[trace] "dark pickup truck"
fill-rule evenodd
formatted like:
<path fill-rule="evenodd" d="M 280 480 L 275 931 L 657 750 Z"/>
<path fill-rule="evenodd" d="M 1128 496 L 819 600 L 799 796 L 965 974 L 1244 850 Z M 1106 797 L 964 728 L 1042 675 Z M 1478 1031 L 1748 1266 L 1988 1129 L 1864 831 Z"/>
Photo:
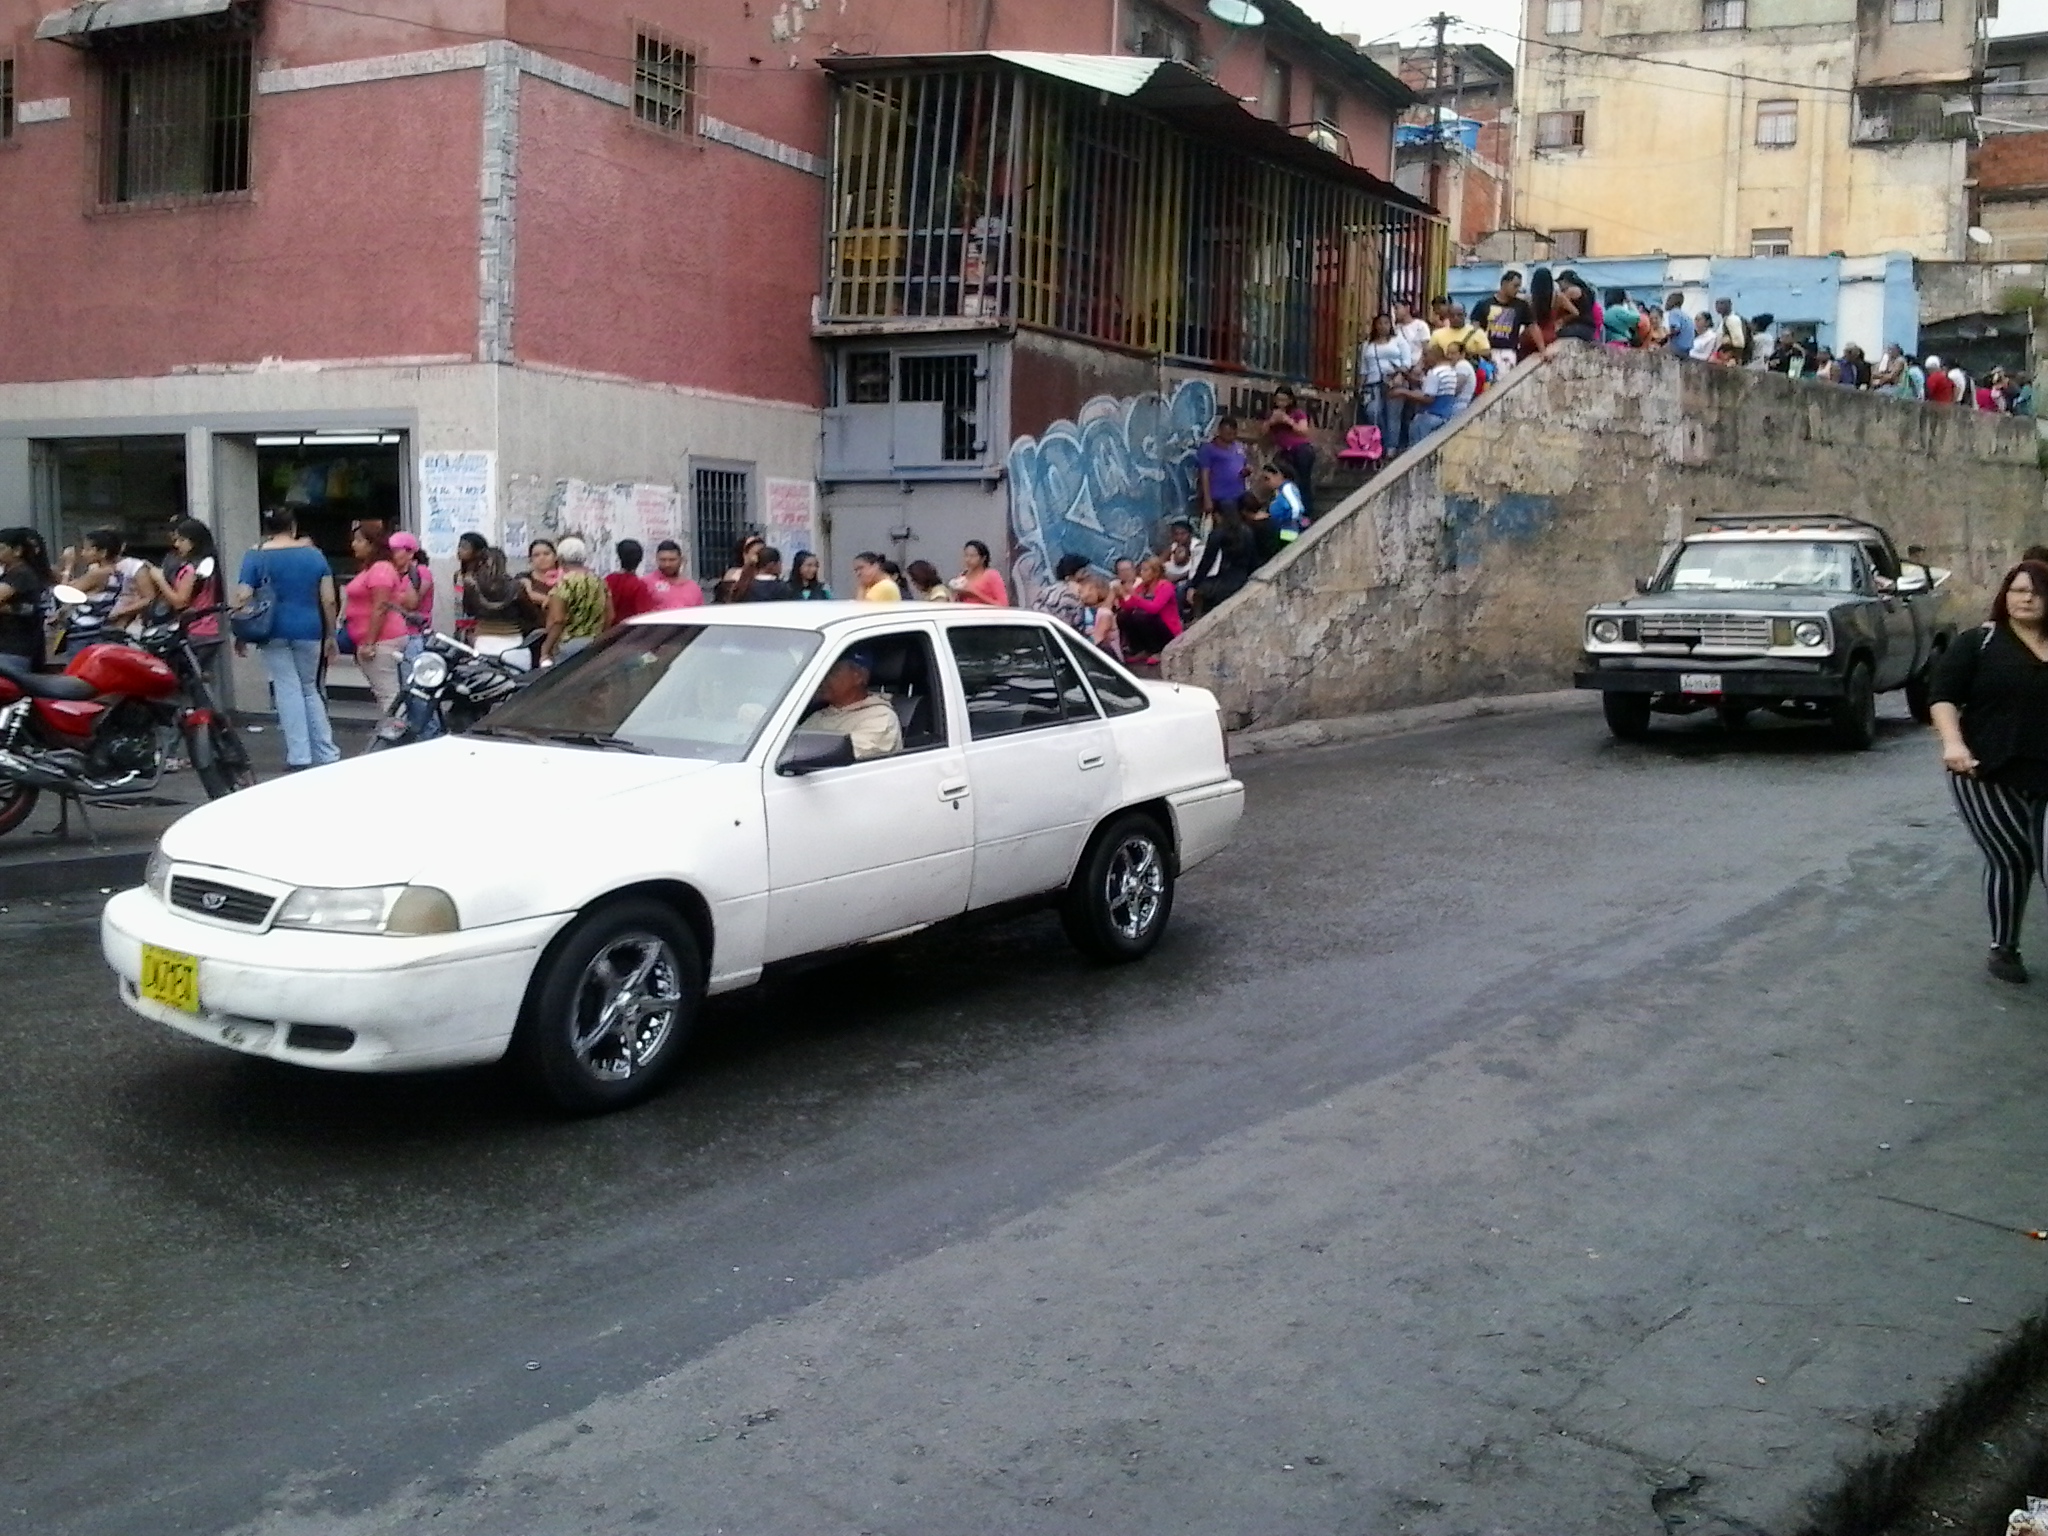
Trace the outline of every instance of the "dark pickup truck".
<path fill-rule="evenodd" d="M 1903 688 L 1914 719 L 1929 720 L 1929 673 L 1956 630 L 1942 612 L 1946 572 L 1900 556 L 1884 528 L 1849 517 L 1785 515 L 1708 519 L 1682 541 L 1636 596 L 1588 611 L 1576 687 L 1601 690 L 1606 721 L 1615 737 L 1632 741 L 1648 734 L 1653 713 L 1684 714 L 1714 708 L 1729 728 L 1739 728 L 1755 710 L 1829 721 L 1841 746 L 1867 749 L 1875 738 L 1875 694 Z"/>

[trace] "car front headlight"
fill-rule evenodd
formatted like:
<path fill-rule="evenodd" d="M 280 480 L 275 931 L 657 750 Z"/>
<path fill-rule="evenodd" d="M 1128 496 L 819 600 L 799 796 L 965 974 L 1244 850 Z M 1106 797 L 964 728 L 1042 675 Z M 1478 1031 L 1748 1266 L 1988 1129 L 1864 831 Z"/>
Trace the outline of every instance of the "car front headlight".
<path fill-rule="evenodd" d="M 459 930 L 459 915 L 449 894 L 431 887 L 398 885 L 390 886 L 333 889 L 300 887 L 285 900 L 272 925 L 338 932 L 414 936 L 453 932 Z"/>
<path fill-rule="evenodd" d="M 1827 641 L 1827 628 L 1821 623 L 1812 619 L 1796 623 L 1793 629 L 1793 638 L 1798 645 L 1809 648 L 1822 646 Z"/>
<path fill-rule="evenodd" d="M 1618 642 L 1621 637 L 1621 627 L 1618 621 L 1611 618 L 1599 618 L 1592 621 L 1590 628 L 1591 636 L 1596 643 L 1611 644 Z"/>
<path fill-rule="evenodd" d="M 168 904 L 168 888 L 172 863 L 160 845 L 153 849 L 147 861 L 144 874 L 144 885 L 161 902 Z"/>

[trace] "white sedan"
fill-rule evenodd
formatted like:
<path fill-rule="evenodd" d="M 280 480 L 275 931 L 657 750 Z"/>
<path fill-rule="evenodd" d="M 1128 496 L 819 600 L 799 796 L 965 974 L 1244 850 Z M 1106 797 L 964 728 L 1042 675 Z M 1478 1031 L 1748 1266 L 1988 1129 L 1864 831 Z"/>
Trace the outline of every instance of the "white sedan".
<path fill-rule="evenodd" d="M 974 911 L 1055 902 L 1075 943 L 1102 960 L 1136 960 L 1155 946 L 1170 916 L 1177 875 L 1225 847 L 1243 810 L 1213 695 L 1196 688 L 1136 679 L 1060 624 L 1024 610 L 779 602 L 642 616 L 549 673 L 469 733 L 289 776 L 197 808 L 165 833 L 142 887 L 114 896 L 102 917 L 102 948 L 130 1009 L 222 1047 L 315 1067 L 381 1072 L 511 1059 L 558 1103 L 579 1112 L 616 1107 L 648 1095 L 675 1061 L 707 995 L 748 986 L 778 963 L 900 936 Z"/>

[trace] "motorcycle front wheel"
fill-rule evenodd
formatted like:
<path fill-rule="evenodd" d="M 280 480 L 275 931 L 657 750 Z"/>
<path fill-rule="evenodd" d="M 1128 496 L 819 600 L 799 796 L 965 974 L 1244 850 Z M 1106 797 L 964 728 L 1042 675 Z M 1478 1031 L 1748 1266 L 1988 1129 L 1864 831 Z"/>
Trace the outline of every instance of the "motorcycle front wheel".
<path fill-rule="evenodd" d="M 192 754 L 195 774 L 209 799 L 219 799 L 236 790 L 253 786 L 257 779 L 240 736 L 231 724 L 217 718 L 206 727 L 210 761 L 201 763 L 198 753 Z"/>
<path fill-rule="evenodd" d="M 4 835 L 14 830 L 29 818 L 39 800 L 40 791 L 33 787 L 14 782 L 0 783 L 0 835 Z"/>

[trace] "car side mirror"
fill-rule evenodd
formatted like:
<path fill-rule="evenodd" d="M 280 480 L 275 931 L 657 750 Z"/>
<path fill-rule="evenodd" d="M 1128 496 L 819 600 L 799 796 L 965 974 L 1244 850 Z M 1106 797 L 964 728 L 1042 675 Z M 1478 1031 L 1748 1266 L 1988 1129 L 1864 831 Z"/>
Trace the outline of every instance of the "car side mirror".
<path fill-rule="evenodd" d="M 85 604 L 90 601 L 89 595 L 77 588 L 69 585 L 57 585 L 51 589 L 51 595 L 58 604 L 65 606 L 75 606 Z"/>
<path fill-rule="evenodd" d="M 1634 591 L 1639 594 L 1648 593 L 1651 589 L 1651 582 L 1649 578 L 1637 577 L 1633 583 Z"/>
<path fill-rule="evenodd" d="M 837 732 L 799 731 L 792 736 L 777 763 L 777 773 L 786 776 L 801 776 L 821 770 L 851 765 L 856 760 L 851 736 Z"/>
<path fill-rule="evenodd" d="M 1933 585 L 1931 574 L 1925 566 L 1907 564 L 1902 566 L 1893 590 L 1900 595 L 1917 595 L 1931 590 Z"/>

